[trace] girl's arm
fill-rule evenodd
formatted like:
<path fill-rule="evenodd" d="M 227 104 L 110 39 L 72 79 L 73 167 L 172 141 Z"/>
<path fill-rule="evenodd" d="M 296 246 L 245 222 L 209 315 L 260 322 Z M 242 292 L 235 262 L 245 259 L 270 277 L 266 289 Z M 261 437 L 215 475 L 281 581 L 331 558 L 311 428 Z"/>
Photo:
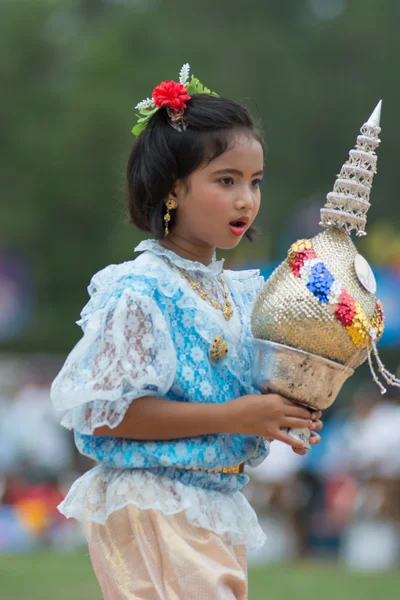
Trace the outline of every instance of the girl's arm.
<path fill-rule="evenodd" d="M 199 403 L 190 403 L 167 400 L 152 396 L 145 396 L 134 400 L 127 410 L 124 418 L 117 427 L 111 428 L 107 426 L 99 427 L 94 431 L 94 435 L 118 437 L 137 440 L 168 440 L 217 433 L 221 431 L 224 411 L 220 409 L 223 405 Z"/>
<path fill-rule="evenodd" d="M 295 405 L 287 399 L 275 394 L 257 395 L 244 396 L 224 404 L 213 404 L 171 401 L 151 396 L 142 397 L 133 401 L 120 424 L 114 428 L 105 426 L 95 429 L 94 434 L 98 436 L 107 436 L 139 440 L 162 440 L 177 439 L 217 433 L 234 433 L 261 436 L 270 439 L 278 439 L 289 444 L 294 448 L 304 448 L 303 444 L 294 440 L 281 431 L 282 427 L 301 428 L 308 427 L 314 431 L 323 427 L 319 420 L 320 413 L 311 413 L 306 409 Z"/>

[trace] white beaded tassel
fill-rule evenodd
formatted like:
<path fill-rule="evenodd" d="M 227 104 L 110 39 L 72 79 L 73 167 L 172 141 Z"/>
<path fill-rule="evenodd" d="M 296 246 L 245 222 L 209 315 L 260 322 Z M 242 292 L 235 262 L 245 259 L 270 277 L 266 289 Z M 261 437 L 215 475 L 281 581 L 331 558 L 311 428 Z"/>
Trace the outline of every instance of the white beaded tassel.
<path fill-rule="evenodd" d="M 375 342 L 373 342 L 372 347 L 375 358 L 378 365 L 378 369 L 382 376 L 389 385 L 396 387 L 400 387 L 400 380 L 394 375 L 388 371 L 382 362 L 379 356 L 377 348 Z"/>
<path fill-rule="evenodd" d="M 387 390 L 378 378 L 374 369 L 371 357 L 371 351 L 369 351 L 368 354 L 368 362 L 371 374 L 374 382 L 376 383 L 379 388 L 382 395 L 386 393 Z"/>
<path fill-rule="evenodd" d="M 342 228 L 349 233 L 354 229 L 357 236 L 365 235 L 366 214 L 370 206 L 369 197 L 373 179 L 376 169 L 377 156 L 375 152 L 380 143 L 379 135 L 381 128 L 379 127 L 382 101 L 380 100 L 367 122 L 362 126 L 354 149 L 350 150 L 348 160 L 342 167 L 335 182 L 333 191 L 328 193 L 326 205 L 321 210 L 321 220 L 320 225 L 327 228 L 332 227 Z"/>

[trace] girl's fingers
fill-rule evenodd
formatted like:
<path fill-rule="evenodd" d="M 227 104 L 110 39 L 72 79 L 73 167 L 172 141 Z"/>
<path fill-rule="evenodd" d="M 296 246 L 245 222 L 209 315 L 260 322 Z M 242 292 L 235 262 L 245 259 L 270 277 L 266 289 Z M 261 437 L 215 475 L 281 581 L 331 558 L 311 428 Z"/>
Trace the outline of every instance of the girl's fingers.
<path fill-rule="evenodd" d="M 305 456 L 304 455 L 308 452 L 307 451 L 305 448 L 301 449 L 297 449 L 293 448 L 293 452 L 299 455 Z"/>
<path fill-rule="evenodd" d="M 287 407 L 284 411 L 286 416 L 295 417 L 301 418 L 309 420 L 311 419 L 311 411 L 303 407 L 296 405 L 295 405 L 289 401 L 286 401 L 285 403 Z"/>
<path fill-rule="evenodd" d="M 310 429 L 314 426 L 314 422 L 309 419 L 306 420 L 301 418 L 289 417 L 285 417 L 282 421 L 282 423 L 283 427 L 292 428 L 297 428 L 301 429 L 306 428 Z"/>
<path fill-rule="evenodd" d="M 285 411 L 287 416 L 294 416 L 307 419 L 311 419 L 315 421 L 321 419 L 322 415 L 322 410 L 317 410 L 309 409 L 303 406 L 301 406 L 286 398 L 283 399 L 284 404 L 292 410 L 288 411 L 288 410 Z"/>
<path fill-rule="evenodd" d="M 319 410 L 312 413 L 311 417 L 313 420 L 317 420 L 321 419 L 322 415 L 322 412 L 323 411 Z"/>
<path fill-rule="evenodd" d="M 312 432 L 310 438 L 309 437 L 309 442 L 311 445 L 315 445 L 319 443 L 321 440 L 321 436 L 318 434 L 314 432 Z"/>
<path fill-rule="evenodd" d="M 292 447 L 295 451 L 296 449 L 300 450 L 305 449 L 305 448 L 304 444 L 300 441 L 296 440 L 292 438 L 281 430 L 279 430 L 276 435 L 274 439 L 281 441 Z"/>
<path fill-rule="evenodd" d="M 323 427 L 323 423 L 321 420 L 317 420 L 312 422 L 312 427 L 311 427 L 313 431 L 320 431 Z"/>

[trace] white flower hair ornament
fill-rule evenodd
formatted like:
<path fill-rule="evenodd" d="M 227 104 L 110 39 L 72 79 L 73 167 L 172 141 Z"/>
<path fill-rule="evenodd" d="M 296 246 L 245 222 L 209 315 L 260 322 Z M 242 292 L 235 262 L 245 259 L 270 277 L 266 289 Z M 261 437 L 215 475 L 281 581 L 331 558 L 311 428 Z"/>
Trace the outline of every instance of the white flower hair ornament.
<path fill-rule="evenodd" d="M 150 119 L 160 108 L 166 107 L 169 118 L 170 125 L 176 130 L 180 132 L 185 131 L 187 126 L 184 117 L 184 112 L 187 107 L 186 103 L 193 95 L 200 94 L 207 94 L 218 96 L 218 94 L 205 87 L 197 78 L 192 75 L 189 81 L 190 67 L 189 63 L 185 63 L 180 70 L 178 82 L 165 80 L 153 89 L 151 98 L 147 98 L 138 103 L 135 107 L 140 113 L 136 115 L 138 119 L 131 132 L 136 136 L 139 136 L 147 126 Z"/>

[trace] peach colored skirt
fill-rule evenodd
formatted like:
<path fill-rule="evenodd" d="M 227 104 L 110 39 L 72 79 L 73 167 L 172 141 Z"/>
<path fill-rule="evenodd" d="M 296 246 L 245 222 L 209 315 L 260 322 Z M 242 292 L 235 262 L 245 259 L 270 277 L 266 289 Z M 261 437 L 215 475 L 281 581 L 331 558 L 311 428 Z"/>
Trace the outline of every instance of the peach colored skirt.
<path fill-rule="evenodd" d="M 86 530 L 91 560 L 105 600 L 247 600 L 247 566 L 245 546 L 234 546 L 222 537 L 205 529 L 198 528 L 188 523 L 184 512 L 173 515 L 166 515 L 154 510 L 143 510 L 131 505 L 111 514 L 104 525 L 86 521 Z"/>

